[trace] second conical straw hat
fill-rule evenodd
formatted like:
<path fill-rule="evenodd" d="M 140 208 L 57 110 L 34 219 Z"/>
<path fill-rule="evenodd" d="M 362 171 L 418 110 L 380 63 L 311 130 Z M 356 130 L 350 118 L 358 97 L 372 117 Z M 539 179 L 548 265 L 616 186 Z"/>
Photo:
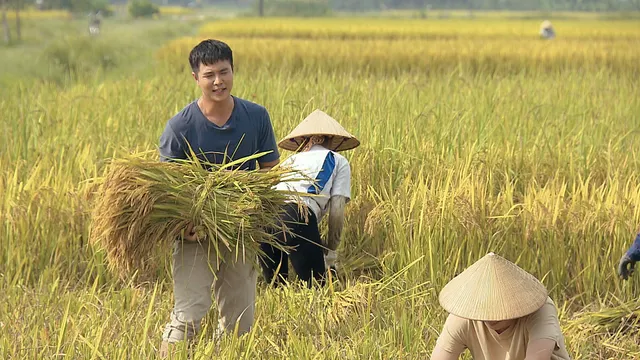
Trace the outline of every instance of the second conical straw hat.
<path fill-rule="evenodd" d="M 323 135 L 330 136 L 331 140 L 328 147 L 332 150 L 339 151 L 350 150 L 360 145 L 359 140 L 347 131 L 334 119 L 323 111 L 316 109 L 310 114 L 289 134 L 278 143 L 279 147 L 292 151 L 296 151 L 302 143 L 304 137 L 315 135 Z"/>
<path fill-rule="evenodd" d="M 528 315 L 540 309 L 546 301 L 548 294 L 544 285 L 536 278 L 513 263 L 493 253 L 489 253 L 451 280 L 441 291 L 439 297 L 440 304 L 450 313 L 462 318 L 481 321 L 499 321 L 513 319 Z"/>

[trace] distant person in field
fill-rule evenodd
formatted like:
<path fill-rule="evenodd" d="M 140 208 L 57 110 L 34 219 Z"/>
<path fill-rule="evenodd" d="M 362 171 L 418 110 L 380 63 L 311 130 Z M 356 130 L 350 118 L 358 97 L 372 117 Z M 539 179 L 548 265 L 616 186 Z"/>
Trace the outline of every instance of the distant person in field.
<path fill-rule="evenodd" d="M 618 274 L 623 280 L 627 280 L 633 273 L 635 269 L 636 262 L 640 261 L 640 234 L 637 234 L 635 240 L 625 253 L 621 258 L 618 267 Z"/>
<path fill-rule="evenodd" d="M 349 161 L 337 152 L 356 148 L 361 143 L 334 119 L 322 111 L 316 109 L 279 143 L 280 148 L 297 152 L 283 162 L 283 166 L 290 166 L 304 175 L 308 179 L 282 182 L 275 188 L 310 194 L 299 199 L 291 199 L 285 210 L 284 221 L 293 234 L 278 232 L 276 235 L 283 244 L 296 247 L 288 255 L 281 250 L 263 243 L 262 248 L 266 255 L 261 262 L 264 276 L 267 282 L 280 285 L 287 279 L 289 258 L 298 276 L 311 288 L 313 279 L 324 286 L 326 270 L 336 271 L 337 259 L 336 250 L 340 242 L 344 220 L 344 208 L 351 198 L 351 173 Z M 321 240 L 319 224 L 328 212 L 328 237 L 325 241 Z"/>
<path fill-rule="evenodd" d="M 233 54 L 229 46 L 223 42 L 210 39 L 201 42 L 191 50 L 189 57 L 193 77 L 201 92 L 201 96 L 187 105 L 168 121 L 159 141 L 160 160 L 188 159 L 189 147 L 203 160 L 216 164 L 226 163 L 260 153 L 267 153 L 256 160 L 246 161 L 236 167 L 240 170 L 270 169 L 279 163 L 279 153 L 269 113 L 263 106 L 232 95 L 234 75 Z M 239 336 L 249 332 L 253 324 L 258 272 L 254 267 L 252 259 L 242 260 L 242 254 L 235 254 L 220 247 L 224 261 L 218 264 L 210 239 L 198 239 L 192 225 L 185 229 L 185 239 L 176 239 L 173 254 L 173 289 L 175 304 L 163 333 L 160 356 L 165 358 L 171 350 L 171 344 L 184 340 L 191 341 L 200 329 L 201 322 L 212 306 L 211 291 L 212 285 L 218 312 L 218 334 L 232 332 L 237 324 Z"/>
<path fill-rule="evenodd" d="M 543 21 L 540 27 L 540 34 L 541 38 L 549 40 L 553 39 L 557 36 L 556 35 L 555 31 L 550 21 L 546 20 L 544 21 Z"/>
<path fill-rule="evenodd" d="M 99 11 L 95 13 L 90 13 L 89 18 L 89 31 L 91 35 L 97 35 L 100 33 L 101 17 L 101 12 Z"/>
<path fill-rule="evenodd" d="M 558 318 L 555 304 L 548 296 L 544 285 L 533 276 L 511 262 L 493 253 L 489 253 L 450 281 L 442 290 L 439 296 L 440 303 L 449 314 L 433 351 L 431 360 L 458 360 L 467 348 L 474 360 L 569 360 Z"/>

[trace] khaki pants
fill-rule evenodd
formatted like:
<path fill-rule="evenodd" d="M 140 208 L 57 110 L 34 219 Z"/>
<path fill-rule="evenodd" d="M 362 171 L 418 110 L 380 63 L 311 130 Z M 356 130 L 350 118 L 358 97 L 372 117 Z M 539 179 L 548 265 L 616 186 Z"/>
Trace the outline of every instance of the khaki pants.
<path fill-rule="evenodd" d="M 225 261 L 218 264 L 212 247 L 210 260 L 205 248 L 209 243 L 204 239 L 205 246 L 199 242 L 176 241 L 173 254 L 173 278 L 175 305 L 170 317 L 170 321 L 165 327 L 162 340 L 172 343 L 193 338 L 200 330 L 200 323 L 212 306 L 211 289 L 213 285 L 215 299 L 217 304 L 219 318 L 218 333 L 233 332 L 237 323 L 239 336 L 251 330 L 254 319 L 255 299 L 256 295 L 257 273 L 252 264 L 252 259 L 247 257 L 244 262 L 242 253 L 236 254 L 221 248 L 220 252 L 224 251 Z"/>

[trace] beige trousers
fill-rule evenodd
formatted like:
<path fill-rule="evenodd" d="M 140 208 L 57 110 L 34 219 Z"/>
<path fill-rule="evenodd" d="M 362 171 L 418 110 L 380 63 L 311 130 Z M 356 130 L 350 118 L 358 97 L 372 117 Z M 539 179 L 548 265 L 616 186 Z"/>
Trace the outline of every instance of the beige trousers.
<path fill-rule="evenodd" d="M 170 322 L 165 325 L 162 340 L 172 343 L 193 338 L 200 331 L 201 321 L 209 311 L 212 304 L 211 291 L 212 286 L 218 310 L 218 333 L 233 332 L 237 323 L 239 335 L 249 332 L 252 326 L 254 319 L 256 288 L 258 274 L 248 257 L 244 262 L 242 253 L 236 254 L 221 248 L 220 251 L 224 251 L 225 261 L 218 264 L 212 247 L 211 257 L 203 244 L 196 242 L 176 241 L 173 254 L 173 280 L 175 305 L 170 317 Z M 210 243 L 204 240 L 206 246 Z"/>

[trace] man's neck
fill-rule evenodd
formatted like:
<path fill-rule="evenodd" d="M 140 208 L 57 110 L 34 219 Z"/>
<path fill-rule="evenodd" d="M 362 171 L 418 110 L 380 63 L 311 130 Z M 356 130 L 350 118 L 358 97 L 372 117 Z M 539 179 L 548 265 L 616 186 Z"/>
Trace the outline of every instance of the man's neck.
<path fill-rule="evenodd" d="M 219 126 L 223 126 L 227 122 L 233 110 L 234 106 L 234 100 L 230 95 L 227 101 L 221 102 L 213 102 L 202 97 L 197 102 L 202 112 L 208 120 L 215 124 Z"/>
<path fill-rule="evenodd" d="M 206 116 L 213 116 L 215 117 L 226 114 L 233 109 L 234 103 L 232 96 L 229 96 L 226 101 L 222 102 L 217 102 L 211 101 L 202 96 L 198 99 L 198 104 Z"/>

